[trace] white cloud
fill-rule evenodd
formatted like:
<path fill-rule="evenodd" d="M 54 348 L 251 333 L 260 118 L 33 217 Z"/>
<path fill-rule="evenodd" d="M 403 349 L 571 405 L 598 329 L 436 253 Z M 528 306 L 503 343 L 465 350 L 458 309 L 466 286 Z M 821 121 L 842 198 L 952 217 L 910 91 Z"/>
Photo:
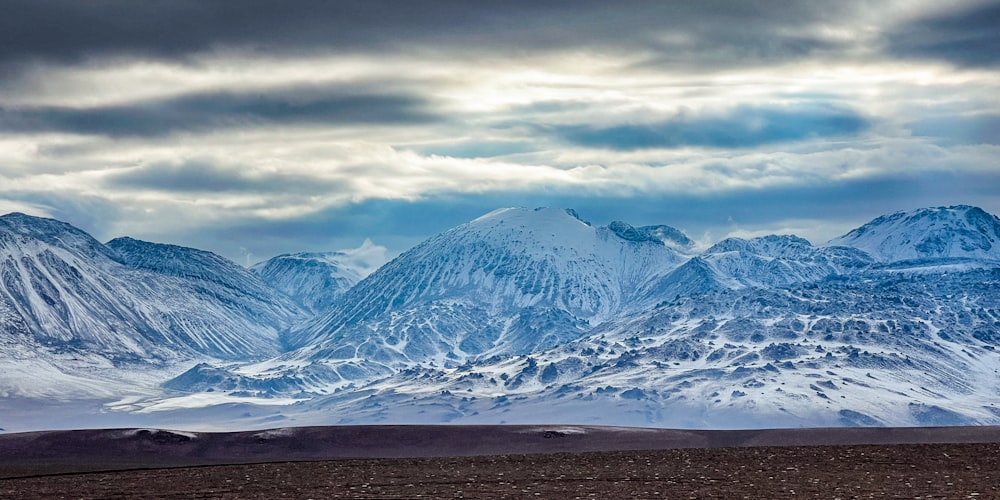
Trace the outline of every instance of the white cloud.
<path fill-rule="evenodd" d="M 358 271 L 362 276 L 366 276 L 376 270 L 390 260 L 388 248 L 374 243 L 367 237 L 359 247 L 339 250 L 345 256 L 340 259 L 347 265 Z"/>
<path fill-rule="evenodd" d="M 51 213 L 47 207 L 35 203 L 6 199 L 0 199 L 0 214 L 4 214 L 14 212 L 18 212 L 39 217 L 52 217 Z"/>

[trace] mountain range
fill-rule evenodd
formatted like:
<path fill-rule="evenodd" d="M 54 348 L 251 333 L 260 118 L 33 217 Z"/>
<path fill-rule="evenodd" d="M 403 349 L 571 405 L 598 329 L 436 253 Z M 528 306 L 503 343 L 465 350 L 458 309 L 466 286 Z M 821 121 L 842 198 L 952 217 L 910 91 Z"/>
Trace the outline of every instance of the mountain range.
<path fill-rule="evenodd" d="M 246 269 L 207 251 L 121 238 L 103 244 L 66 223 L 14 213 L 0 219 L 0 395 L 10 402 L 99 400 L 99 415 L 123 421 L 189 421 L 193 425 L 260 427 L 280 421 L 299 423 L 555 422 L 697 427 L 761 427 L 815 425 L 945 425 L 1000 422 L 1000 219 L 978 208 L 953 205 L 884 215 L 821 246 L 791 235 L 726 239 L 701 250 L 682 232 L 669 226 L 634 226 L 619 221 L 597 228 L 569 209 L 499 209 L 426 240 L 366 276 L 335 252 L 284 254 Z M 0 425 L 15 418 L 0 409 Z"/>

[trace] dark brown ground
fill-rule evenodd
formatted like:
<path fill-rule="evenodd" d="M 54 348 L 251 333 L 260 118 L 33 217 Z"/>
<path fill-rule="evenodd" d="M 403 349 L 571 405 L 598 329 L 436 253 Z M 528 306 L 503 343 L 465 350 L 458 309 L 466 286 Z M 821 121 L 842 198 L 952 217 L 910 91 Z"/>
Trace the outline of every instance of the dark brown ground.
<path fill-rule="evenodd" d="M 0 498 L 125 498 L 146 497 L 219 498 L 667 498 L 715 497 L 738 498 L 1000 498 L 1000 441 L 997 428 L 881 429 L 828 429 L 752 431 L 687 431 L 587 428 L 583 434 L 566 433 L 562 427 L 397 427 L 306 428 L 266 439 L 255 433 L 201 434 L 186 441 L 181 434 L 125 431 L 83 431 L 0 435 L 0 481 Z M 363 450 L 370 456 L 397 457 L 274 463 L 270 460 L 298 460 L 310 455 L 356 455 Z M 497 449 L 513 449 L 516 454 L 504 453 L 481 456 L 446 457 L 463 444 L 467 454 L 487 453 Z M 199 463 L 220 463 L 228 452 L 231 463 L 263 458 L 270 463 L 176 467 Z M 925 442 L 921 444 L 831 444 L 838 437 L 845 442 Z M 644 441 L 648 448 L 672 448 L 647 451 L 633 449 Z M 122 471 L 127 467 L 164 467 L 175 467 Z M 421 447 L 426 458 L 412 458 Z M 103 469 L 117 472 L 71 472 Z M 591 447 L 609 451 L 583 451 Z"/>

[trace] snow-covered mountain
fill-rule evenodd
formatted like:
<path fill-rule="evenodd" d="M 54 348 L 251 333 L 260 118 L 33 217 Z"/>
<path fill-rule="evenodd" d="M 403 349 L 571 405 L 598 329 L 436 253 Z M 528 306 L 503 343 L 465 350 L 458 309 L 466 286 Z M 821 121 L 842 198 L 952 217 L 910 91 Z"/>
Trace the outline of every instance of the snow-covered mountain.
<path fill-rule="evenodd" d="M 646 289 L 684 260 L 680 253 L 663 242 L 665 238 L 675 246 L 689 245 L 689 239 L 669 227 L 633 228 L 621 222 L 608 227 L 592 227 L 571 211 L 556 209 L 501 209 L 433 237 L 390 262 L 348 291 L 332 310 L 291 330 L 286 338 L 297 350 L 282 356 L 279 365 L 292 364 L 298 371 L 303 362 L 324 364 L 322 371 L 344 382 L 418 365 L 453 366 L 472 359 L 522 354 L 555 346 L 579 337 L 598 324 L 653 304 Z"/>
<path fill-rule="evenodd" d="M 328 311 L 345 292 L 362 279 L 362 273 L 345 262 L 346 255 L 340 252 L 322 252 L 320 253 L 303 253 L 283 254 L 253 265 L 249 270 L 258 275 L 266 284 L 292 298 L 301 306 L 315 313 Z"/>
<path fill-rule="evenodd" d="M 685 297 L 620 322 L 608 324 L 579 339 L 542 352 L 464 365 L 453 370 L 410 370 L 354 391 L 321 397 L 307 404 L 327 411 L 333 421 L 400 421 L 428 414 L 450 422 L 556 422 L 570 417 L 574 423 L 613 422 L 618 424 L 705 427 L 828 425 L 947 425 L 1000 422 L 1000 379 L 995 371 L 1000 367 L 1000 269 L 966 271 L 942 280 L 939 275 L 870 271 L 859 275 L 782 288 L 738 288 Z"/>
<path fill-rule="evenodd" d="M 879 218 L 821 247 L 794 236 L 726 239 L 697 254 L 690 239 L 669 226 L 634 227 L 622 221 L 596 228 L 565 209 L 501 209 L 428 239 L 360 281 L 332 301 L 328 310 L 293 324 L 282 335 L 284 351 L 265 360 L 223 362 L 207 359 L 163 384 L 167 395 L 112 406 L 131 415 L 223 413 L 235 402 L 228 425 L 262 426 L 279 419 L 302 424 L 440 422 L 560 422 L 703 427 L 742 427 L 820 425 L 940 425 L 1000 422 L 1000 260 L 996 256 L 997 218 L 977 208 L 960 206 L 903 212 Z M 197 251 L 119 240 L 106 246 L 75 235 L 47 241 L 71 241 L 82 262 L 111 261 L 116 273 L 141 273 L 149 279 L 199 280 L 200 286 L 267 294 L 230 269 L 215 265 L 218 275 L 191 270 L 208 267 L 212 259 Z M 332 277 L 321 256 L 293 255 L 270 260 L 270 284 L 303 302 L 322 295 L 322 281 Z M 36 296 L 15 303 L 47 302 Z M 132 289 L 111 280 L 111 288 Z M 254 402 L 270 404 L 264 412 Z"/>
<path fill-rule="evenodd" d="M 304 317 L 304 313 L 289 298 L 262 282 L 259 277 L 229 260 L 210 252 L 174 245 L 151 243 L 125 237 L 112 240 L 106 244 L 115 254 L 119 261 L 135 271 L 140 280 L 130 280 L 131 285 L 143 284 L 133 292 L 156 298 L 156 318 L 163 320 L 156 327 L 187 337 L 186 341 L 198 352 L 225 359 L 242 360 L 275 354 L 280 348 L 277 334 Z"/>
<path fill-rule="evenodd" d="M 500 330 L 481 333 L 487 338 L 469 337 L 459 332 L 453 341 L 438 327 L 442 342 L 455 346 L 454 354 L 480 354 L 499 346 L 528 343 L 521 350 L 545 343 L 545 330 L 519 331 L 520 325 L 507 325 L 508 320 L 528 308 L 536 313 L 550 312 L 573 323 L 599 324 L 627 310 L 645 307 L 639 299 L 655 279 L 679 265 L 685 258 L 657 238 L 620 222 L 607 227 L 594 227 L 565 209 L 500 209 L 427 240 L 386 265 L 349 292 L 344 306 L 291 333 L 301 345 L 351 326 L 392 316 L 397 323 L 410 312 L 428 307 L 477 309 L 459 314 L 483 314 Z M 407 335 L 403 342 L 420 341 Z M 448 319 L 438 314 L 436 321 Z"/>
<path fill-rule="evenodd" d="M 654 305 L 658 299 L 650 292 L 660 279 L 688 258 L 677 250 L 690 248 L 692 242 L 678 230 L 665 226 L 633 227 L 621 221 L 595 228 L 569 209 L 500 209 L 431 238 L 394 259 L 345 293 L 331 311 L 294 327 L 286 336 L 292 351 L 258 364 L 235 367 L 200 365 L 167 385 L 176 390 L 226 389 L 267 393 L 307 390 L 317 392 L 386 375 L 415 366 L 446 367 L 488 357 L 519 355 L 552 347 L 580 337 L 599 324 Z"/>
<path fill-rule="evenodd" d="M 273 392 L 332 387 L 346 388 L 298 405 L 292 416 L 329 422 L 572 422 L 715 427 L 794 425 L 940 425 L 1000 422 L 1000 377 L 1000 267 L 989 253 L 976 253 L 961 241 L 977 241 L 992 218 L 976 208 L 926 209 L 880 218 L 821 248 L 793 235 L 724 240 L 698 255 L 661 251 L 679 248 L 623 222 L 596 229 L 561 211 L 500 210 L 427 241 L 350 290 L 336 313 L 306 324 L 314 330 L 296 337 L 304 346 L 267 363 L 221 372 L 207 365 L 187 374 L 180 386 Z M 553 340 L 519 349 L 467 351 L 452 339 L 490 329 L 489 314 L 503 313 L 508 329 L 527 315 L 539 328 L 520 335 Z M 477 301 L 491 305 L 461 324 L 454 319 Z M 952 250 L 927 255 L 928 233 Z M 426 350 L 409 349 L 409 341 L 422 334 L 431 339 Z M 594 297 L 599 300 L 568 302 L 566 297 Z M 870 246 L 876 235 L 892 244 Z M 225 384 L 204 384 L 209 375 Z M 930 224 L 925 214 L 943 213 Z M 453 328 L 441 336 L 439 324 Z M 356 324 L 367 328 L 356 338 Z M 874 257 L 865 250 L 882 248 Z"/>
<path fill-rule="evenodd" d="M 58 221 L 15 213 L 0 217 L 0 360 L 6 373 L 0 376 L 0 392 L 33 394 L 30 384 L 57 386 L 59 380 L 86 379 L 88 373 L 102 370 L 163 368 L 186 360 L 201 359 L 245 360 L 278 354 L 280 345 L 278 333 L 303 315 L 291 300 L 263 284 L 255 275 L 216 255 L 204 251 L 121 238 L 103 245 L 76 227 Z M 19 366 L 36 371 L 22 378 Z"/>
<path fill-rule="evenodd" d="M 806 240 L 795 236 L 771 235 L 752 239 L 727 238 L 688 260 L 671 272 L 660 278 L 645 292 L 651 300 L 661 301 L 724 290 L 748 287 L 763 287 L 786 286 L 797 283 L 811 282 L 830 277 L 854 273 L 873 264 L 874 260 L 862 251 L 847 247 L 815 247 Z"/>
<path fill-rule="evenodd" d="M 975 207 L 960 205 L 948 207 L 928 208 L 882 216 L 840 237 L 830 241 L 828 245 L 842 245 L 861 249 L 882 262 L 891 262 L 921 259 L 964 258 L 1000 261 L 1000 218 Z"/>

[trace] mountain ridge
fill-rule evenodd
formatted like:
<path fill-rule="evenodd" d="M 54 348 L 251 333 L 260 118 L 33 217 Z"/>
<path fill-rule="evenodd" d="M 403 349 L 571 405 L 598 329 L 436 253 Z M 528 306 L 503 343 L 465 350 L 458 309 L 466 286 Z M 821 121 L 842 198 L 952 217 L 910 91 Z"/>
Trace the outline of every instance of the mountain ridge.
<path fill-rule="evenodd" d="M 35 382 L 56 391 L 58 383 L 67 382 L 82 391 L 108 392 L 87 383 L 88 377 L 137 378 L 129 371 L 160 370 L 194 359 L 246 360 L 278 353 L 278 333 L 301 313 L 290 300 L 270 290 L 243 269 L 210 252 L 128 239 L 113 240 L 108 247 L 77 228 L 54 220 L 17 214 L 0 218 L 0 343 L 5 363 L 21 360 L 40 376 L 36 381 L 18 376 L 0 377 L 0 392 L 19 394 Z M 183 264 L 172 267 L 163 264 Z"/>
<path fill-rule="evenodd" d="M 628 240 L 605 227 L 595 228 L 570 211 L 555 209 L 499 209 L 431 238 L 393 260 L 346 292 L 344 306 L 300 327 L 299 333 L 290 333 L 296 345 L 336 344 L 342 351 L 345 345 L 366 346 L 363 357 L 390 361 L 418 356 L 432 356 L 437 364 L 461 363 L 469 356 L 518 353 L 555 342 L 562 342 L 583 331 L 580 325 L 603 321 L 630 299 L 631 289 L 639 289 L 659 271 L 664 272 L 679 263 L 680 255 L 657 239 Z M 410 311 L 427 307 L 436 311 L 436 325 L 424 330 L 407 319 Z M 357 350 L 338 354 L 354 360 L 360 354 Z M 478 336 L 462 336 L 463 331 L 476 328 Z M 371 342 L 384 342 L 384 348 L 371 348 Z M 562 332 L 547 341 L 547 331 Z M 530 318 L 520 314 L 524 311 L 532 311 Z"/>
<path fill-rule="evenodd" d="M 362 273 L 344 262 L 345 253 L 340 252 L 302 252 L 281 254 L 251 266 L 249 270 L 260 277 L 264 282 L 295 300 L 302 306 L 315 313 L 319 313 L 330 309 L 344 293 L 362 279 Z"/>
<path fill-rule="evenodd" d="M 791 235 L 725 239 L 697 253 L 689 238 L 669 226 L 591 225 L 572 210 L 501 208 L 427 239 L 349 287 L 332 289 L 350 280 L 336 253 L 284 254 L 247 270 L 204 251 L 123 238 L 101 245 L 73 227 L 54 221 L 0 233 L 3 247 L 50 253 L 85 276 L 101 276 L 111 290 L 173 286 L 211 309 L 233 304 L 250 321 L 255 313 L 276 318 L 265 337 L 274 350 L 259 356 L 193 355 L 160 385 L 166 393 L 115 406 L 116 411 L 144 413 L 159 408 L 201 408 L 236 401 L 299 401 L 278 411 L 280 417 L 320 423 L 553 421 L 570 414 L 581 423 L 692 426 L 774 425 L 950 425 L 1000 422 L 1000 409 L 987 403 L 1000 389 L 994 373 L 1000 362 L 1000 262 L 994 255 L 999 219 L 975 207 L 957 205 L 883 215 L 821 246 Z M 0 312 L 8 330 L 32 318 L 18 313 L 8 288 Z M 31 236 L 33 230 L 54 243 L 76 242 L 61 250 Z M 15 290 L 47 290 L 38 278 Z M 15 215 L 5 224 L 20 226 L 29 219 Z M 5 276 L 31 276 L 18 266 Z M 17 344 L 17 337 L 8 335 L 1 346 Z M 231 417 L 250 426 L 256 417 Z M 262 306 L 251 301 L 277 294 Z M 277 266 L 266 280 L 268 261 Z"/>
<path fill-rule="evenodd" d="M 879 217 L 864 225 L 830 241 L 828 245 L 850 246 L 865 251 L 880 261 L 889 262 L 918 259 L 947 258 L 958 258 L 963 257 L 999 261 L 1000 257 L 1000 218 L 979 208 L 966 205 L 956 205 L 947 207 L 924 208 L 910 211 L 902 211 Z"/>
<path fill-rule="evenodd" d="M 632 425 L 734 426 L 779 422 L 785 425 L 949 425 L 1000 422 L 1000 409 L 982 404 L 1000 385 L 982 383 L 997 363 L 1000 334 L 992 333 L 1000 322 L 1000 267 L 975 255 L 946 253 L 915 263 L 900 243 L 877 259 L 861 249 L 835 241 L 818 247 L 799 237 L 772 235 L 750 239 L 728 238 L 697 254 L 680 254 L 659 274 L 646 272 L 642 303 L 648 304 L 596 322 L 573 322 L 521 302 L 518 310 L 531 313 L 532 322 L 572 334 L 547 345 L 533 345 L 519 352 L 485 352 L 481 357 L 437 356 L 434 363 L 398 362 L 374 349 L 348 351 L 350 369 L 324 388 L 322 369 L 345 367 L 323 361 L 337 358 L 335 342 L 321 349 L 310 343 L 311 358 L 285 354 L 277 361 L 236 371 L 245 388 L 266 379 L 312 394 L 304 406 L 337 422 L 424 422 L 557 421 L 560 415 L 574 415 L 580 423 L 610 421 Z M 518 230 L 479 233 L 531 249 L 535 261 L 546 263 L 557 256 L 578 261 L 580 257 L 560 252 L 539 234 L 580 249 L 616 240 L 631 251 L 631 245 L 667 245 L 624 223 L 594 228 L 572 213 L 555 210 L 506 209 L 494 211 L 468 224 L 478 228 Z M 416 277 L 437 275 L 436 267 L 423 268 L 404 254 L 368 279 L 370 288 L 400 292 L 399 287 L 385 286 L 386 276 L 405 271 Z M 910 228 L 888 217 L 867 224 L 866 234 L 925 234 L 923 218 L 915 217 Z M 385 312 L 399 321 L 400 307 L 415 303 L 411 294 L 438 288 L 422 285 L 397 302 L 385 301 Z M 452 238 L 468 236 L 466 225 L 430 238 L 426 244 L 439 250 Z M 426 328 L 433 328 L 442 313 L 441 307 L 419 309 Z M 468 321 L 464 328 L 481 328 L 486 322 Z M 370 304 L 347 293 L 347 303 Z M 392 332 L 379 323 L 370 332 Z M 524 222 L 535 216 L 541 220 L 536 226 Z M 309 376 L 298 374 L 305 360 Z M 489 248 L 480 241 L 467 248 Z M 525 276 L 515 265 L 512 276 Z M 949 299 L 961 292 L 962 301 Z"/>

